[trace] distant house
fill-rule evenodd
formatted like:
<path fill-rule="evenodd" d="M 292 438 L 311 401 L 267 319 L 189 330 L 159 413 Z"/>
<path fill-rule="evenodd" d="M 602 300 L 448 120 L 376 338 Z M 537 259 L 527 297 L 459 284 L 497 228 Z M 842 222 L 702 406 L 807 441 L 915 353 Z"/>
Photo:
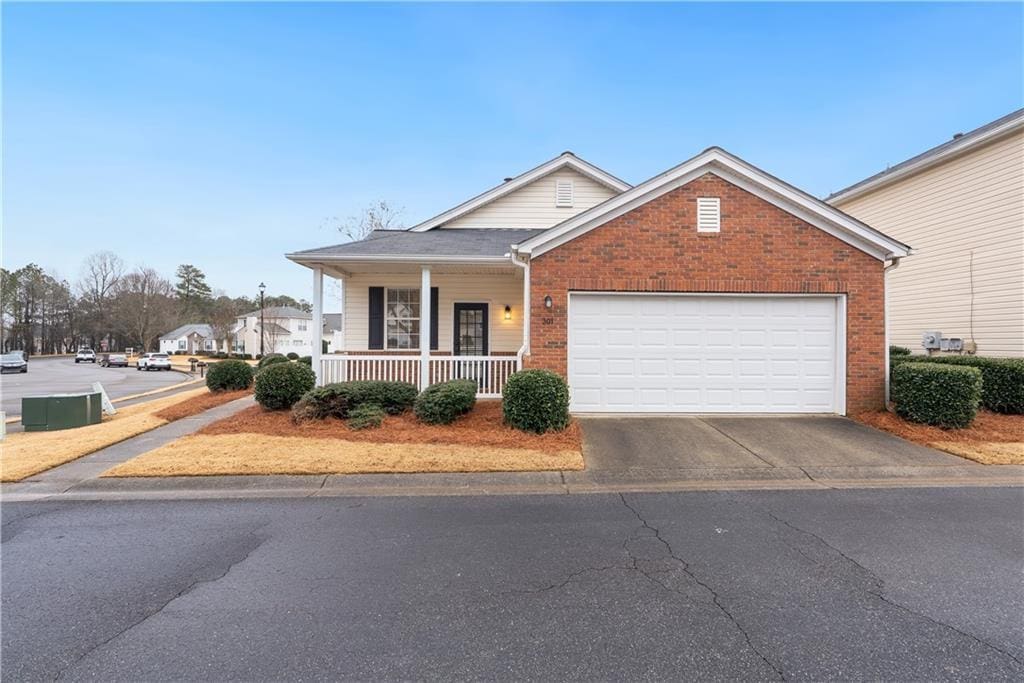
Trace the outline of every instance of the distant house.
<path fill-rule="evenodd" d="M 194 323 L 181 326 L 159 337 L 159 352 L 172 354 L 177 352 L 193 354 L 200 352 L 207 352 L 228 351 L 228 345 L 226 341 L 216 342 L 212 325 L 200 323 Z"/>
<path fill-rule="evenodd" d="M 323 314 L 323 339 L 326 344 L 326 353 L 341 352 L 344 348 L 344 340 L 342 330 L 342 314 Z"/>
<path fill-rule="evenodd" d="M 941 332 L 944 337 L 963 338 L 966 350 L 975 350 L 980 355 L 1024 357 L 1024 108 L 965 134 L 957 134 L 942 144 L 827 197 L 826 202 L 888 234 L 914 246 L 915 256 L 888 273 L 890 341 L 922 353 L 921 340 L 924 332 Z"/>
<path fill-rule="evenodd" d="M 315 335 L 311 314 L 293 306 L 266 307 L 262 312 L 263 324 L 261 329 L 261 310 L 256 310 L 238 317 L 232 332 L 234 340 L 232 347 L 232 352 L 256 355 L 261 353 L 261 335 L 263 353 L 280 353 L 285 354 L 293 352 L 301 356 L 312 355 Z M 329 314 L 323 316 L 324 320 L 320 338 L 327 342 L 329 351 L 332 344 L 338 349 L 341 345 L 340 337 L 341 329 L 341 314 Z"/>

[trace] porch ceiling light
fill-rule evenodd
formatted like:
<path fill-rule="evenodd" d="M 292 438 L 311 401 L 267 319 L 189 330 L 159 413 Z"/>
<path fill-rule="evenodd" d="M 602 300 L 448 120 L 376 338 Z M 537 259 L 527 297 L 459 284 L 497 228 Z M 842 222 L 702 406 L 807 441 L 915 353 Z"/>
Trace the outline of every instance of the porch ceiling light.
<path fill-rule="evenodd" d="M 549 309 L 553 307 L 553 301 L 550 295 L 546 295 L 544 298 L 544 306 Z"/>
<path fill-rule="evenodd" d="M 504 308 L 504 319 L 507 320 L 511 320 L 511 309 L 510 305 L 506 305 Z"/>

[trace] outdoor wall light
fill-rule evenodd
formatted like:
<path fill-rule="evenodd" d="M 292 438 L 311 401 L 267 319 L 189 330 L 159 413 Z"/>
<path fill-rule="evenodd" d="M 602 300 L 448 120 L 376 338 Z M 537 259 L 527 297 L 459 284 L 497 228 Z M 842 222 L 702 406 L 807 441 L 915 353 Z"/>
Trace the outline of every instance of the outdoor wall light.
<path fill-rule="evenodd" d="M 504 319 L 507 320 L 511 320 L 511 309 L 510 305 L 506 305 L 504 308 Z"/>
<path fill-rule="evenodd" d="M 553 305 L 553 301 L 549 294 L 544 297 L 544 306 L 549 309 L 551 309 Z"/>

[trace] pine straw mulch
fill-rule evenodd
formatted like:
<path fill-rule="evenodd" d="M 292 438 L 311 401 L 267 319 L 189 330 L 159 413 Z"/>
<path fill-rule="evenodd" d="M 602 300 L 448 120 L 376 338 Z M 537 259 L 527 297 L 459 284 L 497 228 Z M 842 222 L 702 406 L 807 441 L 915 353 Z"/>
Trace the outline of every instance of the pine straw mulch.
<path fill-rule="evenodd" d="M 913 442 L 939 449 L 986 464 L 1024 464 L 1024 415 L 1005 415 L 981 409 L 971 426 L 963 429 L 947 429 L 910 422 L 891 412 L 883 411 L 862 413 L 851 416 L 854 420 Z"/>
<path fill-rule="evenodd" d="M 575 420 L 563 431 L 546 433 L 541 435 L 525 433 L 503 424 L 500 400 L 478 401 L 472 411 L 449 425 L 427 425 L 419 422 L 411 412 L 396 416 L 387 416 L 379 429 L 350 430 L 343 421 L 332 419 L 294 424 L 288 411 L 266 411 L 259 406 L 253 406 L 231 416 L 208 425 L 196 433 L 206 435 L 221 435 L 245 433 L 395 444 L 451 444 L 534 450 L 551 453 L 581 450 L 581 431 Z"/>
<path fill-rule="evenodd" d="M 155 413 L 156 417 L 170 422 L 199 414 L 212 408 L 217 407 L 252 394 L 252 389 L 220 392 L 208 392 L 197 397 L 171 405 Z"/>

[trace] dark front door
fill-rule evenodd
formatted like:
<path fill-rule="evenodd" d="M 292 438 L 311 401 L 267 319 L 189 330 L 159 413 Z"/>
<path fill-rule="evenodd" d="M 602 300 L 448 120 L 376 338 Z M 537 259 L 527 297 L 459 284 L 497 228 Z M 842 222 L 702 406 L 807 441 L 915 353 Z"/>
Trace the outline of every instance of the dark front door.
<path fill-rule="evenodd" d="M 454 308 L 454 322 L 453 349 L 454 355 L 473 356 L 483 356 L 488 354 L 488 305 L 484 303 L 455 303 Z"/>

